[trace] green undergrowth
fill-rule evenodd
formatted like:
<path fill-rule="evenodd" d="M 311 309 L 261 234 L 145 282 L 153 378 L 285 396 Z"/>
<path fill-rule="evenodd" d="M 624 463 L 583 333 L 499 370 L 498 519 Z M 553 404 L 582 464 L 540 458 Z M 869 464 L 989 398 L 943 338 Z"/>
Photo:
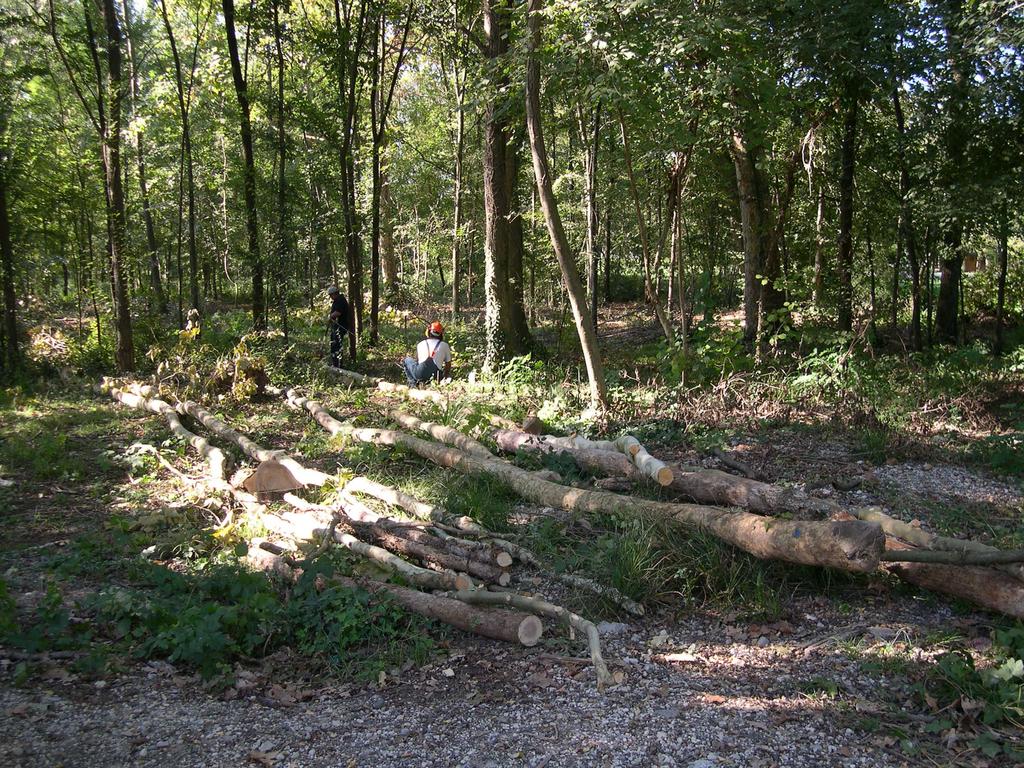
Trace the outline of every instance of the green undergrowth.
<path fill-rule="evenodd" d="M 0 580 L 0 643 L 31 652 L 69 650 L 81 652 L 76 665 L 80 672 L 103 673 L 121 654 L 140 659 L 165 659 L 208 678 L 225 678 L 237 662 L 257 659 L 285 648 L 321 663 L 329 672 L 365 680 L 408 659 L 421 664 L 431 652 L 437 629 L 428 621 L 404 611 L 385 597 L 347 588 L 331 581 L 335 574 L 352 574 L 353 563 L 341 552 L 304 562 L 302 574 L 294 585 L 286 585 L 261 572 L 249 571 L 239 560 L 246 548 L 241 544 L 214 557 L 189 562 L 177 560 L 175 569 L 138 557 L 138 537 L 81 544 L 51 564 L 45 595 L 29 612 L 17 610 L 5 581 Z M 68 595 L 84 575 L 106 577 L 108 585 L 72 600 Z"/>
<path fill-rule="evenodd" d="M 954 628 L 915 638 L 910 632 L 899 632 L 892 639 L 878 643 L 860 639 L 841 643 L 839 647 L 843 654 L 857 661 L 862 672 L 893 677 L 906 681 L 905 691 L 909 692 L 909 702 L 896 690 L 889 692 L 893 710 L 902 711 L 911 702 L 928 715 L 922 731 L 941 738 L 954 751 L 975 750 L 986 758 L 996 758 L 1017 764 L 1024 758 L 1020 737 L 1024 724 L 1024 624 L 1001 619 L 991 630 L 990 637 L 970 641 Z M 907 730 L 898 724 L 889 723 L 884 726 L 894 736 L 905 742 L 905 751 L 914 752 L 921 748 Z M 860 724 L 868 731 L 883 725 L 884 716 Z"/>

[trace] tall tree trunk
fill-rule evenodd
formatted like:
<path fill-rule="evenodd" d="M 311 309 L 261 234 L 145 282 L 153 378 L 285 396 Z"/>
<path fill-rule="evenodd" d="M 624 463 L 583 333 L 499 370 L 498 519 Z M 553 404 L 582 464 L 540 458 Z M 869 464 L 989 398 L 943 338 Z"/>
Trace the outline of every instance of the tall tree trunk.
<path fill-rule="evenodd" d="M 459 63 L 456 55 L 453 59 L 453 73 L 455 96 L 454 186 L 453 193 L 453 222 L 451 267 L 452 271 L 451 290 L 453 315 L 459 315 L 461 282 L 460 275 L 460 253 L 463 210 L 463 165 L 465 146 L 465 111 L 466 71 L 465 66 Z M 453 23 L 458 30 L 459 24 L 459 2 L 455 2 Z"/>
<path fill-rule="evenodd" d="M 661 303 L 656 289 L 653 283 L 651 271 L 652 256 L 646 223 L 641 206 L 638 188 L 632 162 L 632 156 L 625 117 L 620 108 L 618 115 L 624 160 L 638 229 L 640 235 L 643 271 L 645 290 L 647 300 L 653 302 L 656 317 L 668 342 L 672 343 L 674 339 L 674 334 L 671 323 Z"/>
<path fill-rule="evenodd" d="M 1002 354 L 1004 344 L 1005 300 L 1008 264 L 1009 215 L 1007 201 L 1005 196 L 1001 202 L 999 219 L 997 296 L 995 341 L 993 351 L 997 356 Z"/>
<path fill-rule="evenodd" d="M 145 159 L 145 133 L 140 124 L 135 133 L 135 143 L 138 180 L 143 221 L 149 258 L 150 285 L 158 312 L 163 315 L 167 310 L 167 301 L 160 273 L 159 252 L 148 189 Z M 122 0 L 122 10 L 124 15 L 126 48 L 131 74 L 131 106 L 133 117 L 137 117 L 138 103 L 140 97 L 138 72 L 131 23 L 131 0 Z"/>
<path fill-rule="evenodd" d="M 394 236 L 394 204 L 390 190 L 389 170 L 385 165 L 381 172 L 381 188 L 380 192 L 381 222 L 380 242 L 381 262 L 385 291 L 389 301 L 395 302 L 399 294 L 399 275 L 398 262 L 396 256 Z"/>
<path fill-rule="evenodd" d="M 127 244 L 120 147 L 122 127 L 122 101 L 124 94 L 122 75 L 122 34 L 114 0 L 103 0 L 102 8 L 106 35 L 106 46 L 108 107 L 105 123 L 103 151 L 107 196 L 109 253 L 115 312 L 115 324 L 117 335 L 115 349 L 115 363 L 120 372 L 132 371 L 134 367 L 134 353 L 129 294 L 126 276 Z"/>
<path fill-rule="evenodd" d="M 279 315 L 285 343 L 287 344 L 289 336 L 287 302 L 288 291 L 287 276 L 287 267 L 291 254 L 291 239 L 288 209 L 287 167 L 287 138 L 285 125 L 284 72 L 284 61 L 280 17 L 280 0 L 274 0 L 272 4 L 274 40 L 277 66 L 277 92 L 276 111 L 278 154 L 278 173 L 277 196 L 278 218 L 276 277 Z"/>
<path fill-rule="evenodd" d="M 535 177 L 540 201 L 567 292 L 588 373 L 591 408 L 603 411 L 607 409 L 607 401 L 602 363 L 600 358 L 594 325 L 587 316 L 585 294 L 562 225 L 552 187 L 541 122 L 540 91 L 540 71 L 536 53 L 541 37 L 543 0 L 530 0 L 528 21 L 530 36 L 526 81 L 526 110 Z"/>
<path fill-rule="evenodd" d="M 819 181 L 815 225 L 815 248 L 814 269 L 812 301 L 815 307 L 820 309 L 823 304 L 825 295 L 825 245 L 824 230 L 825 192 L 825 185 Z"/>
<path fill-rule="evenodd" d="M 754 342 L 757 330 L 760 287 L 758 276 L 762 272 L 764 259 L 763 246 L 763 228 L 767 223 L 762 221 L 764 208 L 763 191 L 756 165 L 755 149 L 751 147 L 744 133 L 737 128 L 732 135 L 732 155 L 736 174 L 744 251 L 744 285 L 743 298 L 744 320 L 744 339 L 749 345 Z"/>
<path fill-rule="evenodd" d="M 509 143 L 505 179 L 507 186 L 506 195 L 509 205 L 509 234 L 506 293 L 505 300 L 509 325 L 509 349 L 512 354 L 525 354 L 533 348 L 533 341 L 525 309 L 524 286 L 524 265 L 525 245 L 523 217 L 520 211 L 518 189 L 520 162 L 519 146 L 522 139 L 521 135 L 515 140 Z"/>
<path fill-rule="evenodd" d="M 588 135 L 587 126 L 581 109 L 579 117 L 580 134 L 586 143 L 586 151 L 584 155 L 584 171 L 586 183 L 585 200 L 587 220 L 586 248 L 587 264 L 587 292 L 590 299 L 590 310 L 592 323 L 596 329 L 598 322 L 598 266 L 600 257 L 598 243 L 597 176 L 597 166 L 600 137 L 602 106 L 599 100 L 593 111 L 592 128 Z"/>
<path fill-rule="evenodd" d="M 161 13 L 171 50 L 175 69 L 175 78 L 179 111 L 182 128 L 182 141 L 186 174 L 189 269 L 189 284 L 191 305 L 195 309 L 201 309 L 199 286 L 199 268 L 196 241 L 195 208 L 195 189 L 190 119 L 191 80 L 189 86 L 189 92 L 187 96 L 183 78 L 181 61 L 172 27 L 169 20 L 165 0 L 160 0 Z"/>
<path fill-rule="evenodd" d="M 839 225 L 837 261 L 839 282 L 837 319 L 840 331 L 851 331 L 853 326 L 853 288 L 852 284 L 853 262 L 853 240 L 852 236 L 854 209 L 854 184 L 856 153 L 856 136 L 859 104 L 856 96 L 848 96 L 849 102 L 845 113 L 841 149 L 841 173 L 839 187 Z"/>
<path fill-rule="evenodd" d="M 350 356 L 355 359 L 358 342 L 363 330 L 363 298 L 361 224 L 356 202 L 356 176 L 354 150 L 358 121 L 358 97 L 359 57 L 364 45 L 367 23 L 367 1 L 359 0 L 354 31 L 350 5 L 343 8 L 340 0 L 334 0 L 335 24 L 338 47 L 338 82 L 340 106 L 344 114 L 342 144 L 340 150 L 340 162 L 342 174 L 342 207 L 347 268 L 350 315 L 348 319 Z"/>
<path fill-rule="evenodd" d="M 17 310 L 13 263 L 14 259 L 7 203 L 7 171 L 5 158 L 0 154 L 0 266 L 2 273 L 4 313 L 3 318 L 4 350 L 4 368 L 9 372 L 16 370 L 20 363 L 19 338 L 17 328 Z M 4 116 L 0 114 L 0 138 L 2 140 L 5 126 L 3 122 Z"/>
<path fill-rule="evenodd" d="M 611 263 L 612 241 L 612 216 L 611 191 L 615 182 L 611 182 L 609 188 L 609 198 L 606 202 L 606 212 L 604 260 L 604 298 L 606 304 L 612 302 L 611 285 Z"/>
<path fill-rule="evenodd" d="M 900 239 L 906 252 L 911 278 L 911 294 L 912 312 L 910 328 L 911 348 L 916 351 L 922 349 L 921 318 L 921 272 L 915 232 L 913 224 L 910 196 L 912 184 L 906 153 L 906 132 L 905 121 L 900 98 L 900 85 L 898 82 L 891 92 L 898 136 L 898 154 L 900 165 L 899 196 L 899 221 Z M 894 285 L 898 285 L 898 273 L 894 278 Z M 896 320 L 894 307 L 894 326 Z"/>
<path fill-rule="evenodd" d="M 508 120 L 504 104 L 499 103 L 499 94 L 507 80 L 507 76 L 499 76 L 484 107 L 483 175 L 485 219 L 484 280 L 485 317 L 485 348 L 484 369 L 492 370 L 512 353 L 514 343 L 511 337 L 508 305 L 508 253 L 511 236 L 509 222 L 511 210 L 506 177 L 508 170 Z M 507 0 L 482 0 L 483 25 L 488 68 L 503 67 L 501 59 L 508 50 L 509 5 Z"/>
<path fill-rule="evenodd" d="M 385 139 L 387 123 L 394 93 L 403 63 L 414 10 L 411 0 L 405 12 L 404 26 L 395 54 L 394 67 L 387 80 L 386 64 L 388 43 L 386 38 L 388 26 L 382 10 L 378 14 L 374 22 L 373 62 L 371 96 L 372 158 L 372 208 L 371 293 L 370 342 L 372 346 L 378 343 L 379 324 L 381 254 L 381 195 L 383 179 L 381 154 Z"/>
<path fill-rule="evenodd" d="M 267 324 L 263 277 L 263 265 L 260 253 L 256 198 L 256 173 L 254 161 L 252 131 L 246 77 L 242 70 L 236 37 L 234 17 L 234 0 L 222 0 L 225 27 L 234 84 L 240 112 L 240 126 L 244 168 L 244 195 L 249 256 L 252 264 L 252 303 L 253 323 L 255 330 L 266 330 Z"/>
<path fill-rule="evenodd" d="M 946 154 L 946 176 L 944 185 L 948 199 L 949 216 L 943 232 L 943 249 L 939 261 L 941 271 L 939 294 L 935 311 L 935 333 L 940 341 L 954 343 L 958 341 L 959 322 L 960 288 L 964 255 L 963 246 L 963 202 L 960 190 L 965 186 L 961 177 L 965 172 L 966 150 L 972 128 L 965 112 L 970 83 L 961 27 L 963 21 L 962 0 L 947 0 L 943 4 L 944 21 L 947 47 L 947 59 L 951 78 L 949 95 L 945 108 L 947 119 L 943 141 Z"/>

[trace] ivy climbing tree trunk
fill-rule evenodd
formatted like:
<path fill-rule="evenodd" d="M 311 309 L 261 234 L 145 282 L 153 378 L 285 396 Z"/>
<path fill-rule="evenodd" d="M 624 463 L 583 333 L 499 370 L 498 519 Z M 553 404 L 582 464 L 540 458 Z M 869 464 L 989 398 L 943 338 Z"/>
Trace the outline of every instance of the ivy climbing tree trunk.
<path fill-rule="evenodd" d="M 526 110 L 534 172 L 541 206 L 560 268 L 580 342 L 588 374 L 591 408 L 602 411 L 608 409 L 603 369 L 599 353 L 594 325 L 587 312 L 585 293 L 565 234 L 553 192 L 541 121 L 540 90 L 540 70 L 537 54 L 541 39 L 543 0 L 530 0 L 528 8 L 528 25 L 530 34 L 526 78 Z"/>

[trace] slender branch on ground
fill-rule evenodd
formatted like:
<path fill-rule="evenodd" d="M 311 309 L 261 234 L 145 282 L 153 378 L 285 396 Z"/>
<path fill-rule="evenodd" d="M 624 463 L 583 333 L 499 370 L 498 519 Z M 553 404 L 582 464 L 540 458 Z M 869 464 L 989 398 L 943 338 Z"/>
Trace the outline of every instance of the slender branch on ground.
<path fill-rule="evenodd" d="M 539 599 L 509 592 L 495 592 L 476 590 L 461 590 L 451 595 L 456 599 L 473 605 L 507 606 L 552 618 L 584 634 L 587 640 L 590 652 L 590 656 L 596 672 L 598 689 L 603 690 L 610 685 L 614 684 L 614 680 L 607 667 L 602 656 L 599 635 L 594 624 L 588 620 L 564 608 Z"/>

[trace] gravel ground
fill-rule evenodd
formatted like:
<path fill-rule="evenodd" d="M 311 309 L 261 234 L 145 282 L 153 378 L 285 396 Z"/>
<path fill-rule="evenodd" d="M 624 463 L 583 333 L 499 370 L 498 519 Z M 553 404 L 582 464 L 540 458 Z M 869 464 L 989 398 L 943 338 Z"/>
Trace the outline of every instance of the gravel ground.
<path fill-rule="evenodd" d="M 866 718 L 880 716 L 912 731 L 924 723 L 904 722 L 892 706 L 906 696 L 904 679 L 861 667 L 848 650 L 853 643 L 862 658 L 882 658 L 897 642 L 956 624 L 965 632 L 976 626 L 972 619 L 953 619 L 948 609 L 910 598 L 874 597 L 852 611 L 820 596 L 792 603 L 789 620 L 754 625 L 729 616 L 696 615 L 673 621 L 655 618 L 632 624 L 602 624 L 604 650 L 613 672 L 623 673 L 623 683 L 599 694 L 582 643 L 568 643 L 557 630 L 536 649 L 515 649 L 460 635 L 430 663 L 370 685 L 329 685 L 312 689 L 272 682 L 258 672 L 243 674 L 236 689 L 216 695 L 162 661 L 141 665 L 114 679 L 93 683 L 77 680 L 55 661 L 42 688 L 12 688 L 9 661 L 0 686 L 0 765 L 20 767 L 51 766 L 213 766 L 249 764 L 273 766 L 684 766 L 688 768 L 727 766 L 896 766 L 908 763 L 887 731 L 865 732 Z"/>

